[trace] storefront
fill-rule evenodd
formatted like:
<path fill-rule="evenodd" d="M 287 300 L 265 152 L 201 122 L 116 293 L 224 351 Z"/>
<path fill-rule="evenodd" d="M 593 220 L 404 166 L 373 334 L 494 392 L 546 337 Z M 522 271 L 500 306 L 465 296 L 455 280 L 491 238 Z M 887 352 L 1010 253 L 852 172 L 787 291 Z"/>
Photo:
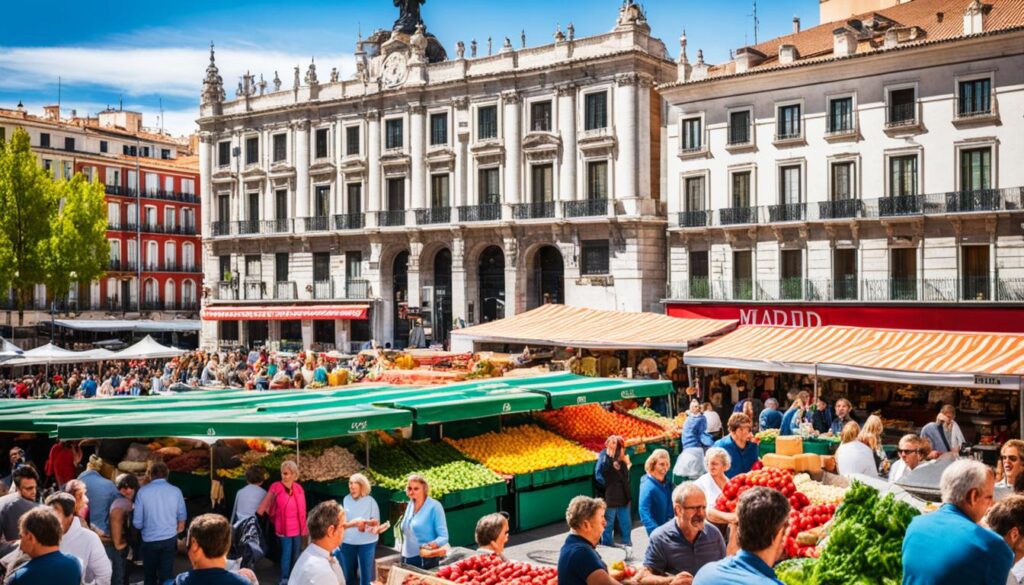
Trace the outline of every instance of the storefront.
<path fill-rule="evenodd" d="M 371 317 L 371 306 L 367 304 L 331 304 L 329 305 L 273 306 L 249 305 L 245 306 L 215 305 L 204 308 L 201 313 L 201 320 L 218 324 L 218 338 L 224 346 L 243 345 L 249 347 L 266 346 L 272 350 L 295 351 L 309 348 L 326 351 L 336 349 L 351 350 L 353 343 L 361 343 L 368 340 L 359 338 L 370 329 L 364 325 Z"/>

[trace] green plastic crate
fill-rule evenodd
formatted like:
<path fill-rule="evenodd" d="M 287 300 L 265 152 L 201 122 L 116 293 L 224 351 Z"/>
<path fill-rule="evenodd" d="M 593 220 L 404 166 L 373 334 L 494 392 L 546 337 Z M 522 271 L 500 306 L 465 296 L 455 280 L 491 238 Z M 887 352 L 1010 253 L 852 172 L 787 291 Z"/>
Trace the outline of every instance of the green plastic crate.
<path fill-rule="evenodd" d="M 519 491 L 515 492 L 515 515 L 513 519 L 513 525 L 516 531 L 523 531 L 559 522 L 565 523 L 565 512 L 570 500 L 577 495 L 593 496 L 593 482 L 588 478 L 530 490 Z"/>

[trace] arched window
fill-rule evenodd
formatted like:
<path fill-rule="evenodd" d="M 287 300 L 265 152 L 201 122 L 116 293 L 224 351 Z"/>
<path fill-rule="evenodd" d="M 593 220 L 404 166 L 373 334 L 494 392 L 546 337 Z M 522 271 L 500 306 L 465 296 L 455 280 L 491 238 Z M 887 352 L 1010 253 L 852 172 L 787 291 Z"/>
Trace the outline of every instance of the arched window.
<path fill-rule="evenodd" d="M 176 262 L 176 249 L 175 242 L 171 241 L 165 242 L 164 259 L 164 263 L 167 268 L 173 270 L 173 267 Z"/>
<path fill-rule="evenodd" d="M 159 301 L 159 293 L 158 284 L 155 279 L 150 278 L 145 280 L 144 287 L 144 302 L 149 303 L 155 303 Z"/>
<path fill-rule="evenodd" d="M 147 270 L 155 270 L 159 263 L 159 258 L 158 245 L 156 241 L 147 241 L 146 244 L 144 262 Z"/>
<path fill-rule="evenodd" d="M 185 271 L 190 271 L 196 266 L 194 245 L 190 242 L 186 242 L 182 244 L 182 264 Z"/>
<path fill-rule="evenodd" d="M 183 282 L 182 291 L 182 304 L 188 306 L 196 304 L 196 285 L 194 281 L 190 279 L 188 279 Z"/>
<path fill-rule="evenodd" d="M 164 289 L 164 302 L 166 310 L 172 310 L 175 308 L 176 296 L 177 298 L 175 281 L 173 279 L 169 279 L 165 282 Z"/>

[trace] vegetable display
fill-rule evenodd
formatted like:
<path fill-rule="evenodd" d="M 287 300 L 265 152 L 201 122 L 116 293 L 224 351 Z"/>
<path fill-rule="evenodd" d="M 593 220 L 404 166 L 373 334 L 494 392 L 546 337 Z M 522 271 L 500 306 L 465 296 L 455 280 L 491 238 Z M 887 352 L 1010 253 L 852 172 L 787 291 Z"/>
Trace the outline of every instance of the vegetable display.
<path fill-rule="evenodd" d="M 834 516 L 836 505 L 823 504 L 806 507 L 802 510 L 790 510 L 790 526 L 785 542 L 785 550 L 788 557 L 818 557 L 819 553 L 816 547 L 822 532 L 813 530 L 824 525 Z"/>
<path fill-rule="evenodd" d="M 755 440 L 759 443 L 769 444 L 773 444 L 780 433 L 779 429 L 769 429 L 758 432 L 755 436 Z"/>
<path fill-rule="evenodd" d="M 833 504 L 837 505 L 842 502 L 847 489 L 842 487 L 826 485 L 812 480 L 808 474 L 801 473 L 794 476 L 794 482 L 798 490 L 808 496 L 810 503 L 814 505 L 826 504 Z"/>
<path fill-rule="evenodd" d="M 682 426 L 676 423 L 675 419 L 668 418 L 648 407 L 643 406 L 639 406 L 628 410 L 628 414 L 632 416 L 652 423 L 660 427 L 669 434 L 676 436 L 680 434 Z"/>
<path fill-rule="evenodd" d="M 407 444 L 407 448 L 417 453 L 427 461 L 419 460 L 402 447 L 379 447 L 371 450 L 369 472 L 372 480 L 382 487 L 393 490 L 405 490 L 408 476 L 413 473 L 422 474 L 429 483 L 431 497 L 439 498 L 449 493 L 501 482 L 501 478 L 492 471 L 482 465 L 464 460 L 458 451 L 446 444 Z"/>
<path fill-rule="evenodd" d="M 500 556 L 491 554 L 469 557 L 458 562 L 441 568 L 437 573 L 438 577 L 457 583 L 464 583 L 474 585 L 493 585 L 497 584 L 510 585 L 556 585 L 558 581 L 557 576 L 557 569 L 549 567 L 542 567 L 522 562 L 511 562 L 503 560 Z"/>
<path fill-rule="evenodd" d="M 466 456 L 481 463 L 497 473 L 507 475 L 517 475 L 560 466 L 568 466 L 596 460 L 596 456 L 593 452 L 570 441 L 534 425 L 525 425 L 505 429 L 499 433 L 492 432 L 465 439 L 445 439 Z"/>
<path fill-rule="evenodd" d="M 662 428 L 648 422 L 626 415 L 606 410 L 598 404 L 588 404 L 585 405 L 565 407 L 557 410 L 540 412 L 536 415 L 544 425 L 558 434 L 577 442 L 594 451 L 603 450 L 608 436 L 619 435 L 630 441 L 637 442 L 641 440 L 665 437 L 666 433 Z"/>
<path fill-rule="evenodd" d="M 210 464 L 210 455 L 208 450 L 198 449 L 194 449 L 167 461 L 167 466 L 170 471 L 190 473 L 201 469 L 208 471 Z"/>
<path fill-rule="evenodd" d="M 753 487 L 762 486 L 771 488 L 782 493 L 787 497 L 793 509 L 799 511 L 810 503 L 809 497 L 797 490 L 790 472 L 773 468 L 764 468 L 759 470 L 737 475 L 730 479 L 723 488 L 722 494 L 716 501 L 715 506 L 719 511 L 728 512 L 735 512 L 738 499 L 743 493 Z"/>
<path fill-rule="evenodd" d="M 331 446 L 323 449 L 309 450 L 303 449 L 298 460 L 301 479 L 320 482 L 325 481 L 331 481 L 350 477 L 363 469 L 363 465 L 348 450 L 338 446 Z"/>

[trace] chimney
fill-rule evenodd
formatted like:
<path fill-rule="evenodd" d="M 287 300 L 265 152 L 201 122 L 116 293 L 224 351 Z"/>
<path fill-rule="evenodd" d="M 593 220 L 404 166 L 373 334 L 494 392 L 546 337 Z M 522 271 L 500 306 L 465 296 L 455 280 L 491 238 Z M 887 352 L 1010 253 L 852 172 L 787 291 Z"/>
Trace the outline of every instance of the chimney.
<path fill-rule="evenodd" d="M 970 35 L 979 34 L 984 32 L 984 23 L 985 15 L 984 7 L 980 0 L 972 0 L 969 4 L 964 14 L 963 21 L 963 35 Z"/>
<path fill-rule="evenodd" d="M 846 27 L 834 29 L 833 34 L 833 58 L 841 58 L 853 55 L 857 52 L 857 36 L 853 31 Z"/>
<path fill-rule="evenodd" d="M 899 43 L 899 38 L 897 29 L 891 28 L 885 32 L 883 44 L 883 49 L 890 49 L 896 47 Z"/>
<path fill-rule="evenodd" d="M 43 107 L 44 113 L 44 118 L 48 120 L 58 121 L 60 117 L 60 109 L 59 105 L 49 105 Z"/>
<path fill-rule="evenodd" d="M 778 56 L 780 64 L 785 65 L 793 63 L 799 59 L 799 54 L 795 45 L 789 44 L 784 44 L 779 47 Z"/>
<path fill-rule="evenodd" d="M 801 30 L 801 22 L 799 17 L 794 15 L 793 20 L 793 34 L 798 34 Z"/>
<path fill-rule="evenodd" d="M 743 73 L 760 64 L 765 60 L 766 56 L 762 53 L 751 47 L 744 47 L 737 50 L 735 54 L 735 73 Z"/>

